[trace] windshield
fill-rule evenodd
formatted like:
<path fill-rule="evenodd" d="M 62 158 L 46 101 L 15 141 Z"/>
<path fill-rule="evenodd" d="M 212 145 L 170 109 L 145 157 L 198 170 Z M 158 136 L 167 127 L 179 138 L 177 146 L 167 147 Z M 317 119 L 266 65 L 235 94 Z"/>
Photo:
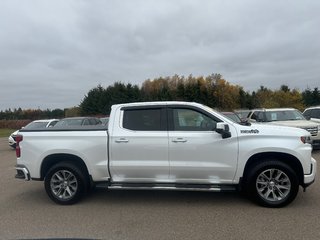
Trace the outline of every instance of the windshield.
<path fill-rule="evenodd" d="M 250 110 L 236 110 L 235 112 L 239 117 L 239 118 L 243 119 L 247 118 L 249 113 L 250 113 Z"/>
<path fill-rule="evenodd" d="M 266 116 L 266 121 L 270 122 L 273 121 L 281 121 L 298 120 L 305 120 L 304 116 L 298 111 L 296 110 L 283 110 L 281 111 L 271 111 L 265 112 Z"/>
<path fill-rule="evenodd" d="M 237 114 L 233 113 L 222 113 L 222 114 L 231 120 L 237 123 L 241 123 L 241 120 Z"/>

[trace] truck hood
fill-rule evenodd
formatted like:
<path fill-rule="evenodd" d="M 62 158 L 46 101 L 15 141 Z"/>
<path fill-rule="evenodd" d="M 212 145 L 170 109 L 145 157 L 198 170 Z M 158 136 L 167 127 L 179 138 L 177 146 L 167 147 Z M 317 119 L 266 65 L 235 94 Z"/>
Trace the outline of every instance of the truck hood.
<path fill-rule="evenodd" d="M 297 137 L 306 136 L 310 136 L 309 132 L 301 128 L 275 125 L 261 124 L 257 124 L 253 123 L 255 124 L 251 124 L 251 126 L 243 126 L 239 125 L 238 130 L 239 128 L 239 134 L 240 136 L 249 135 L 256 135 L 263 136 L 261 135 L 268 136 L 299 136 Z"/>
<path fill-rule="evenodd" d="M 303 128 L 317 127 L 317 124 L 313 122 L 306 120 L 291 120 L 287 121 L 278 121 L 268 122 L 267 124 L 273 125 L 284 126 L 294 127 Z"/>

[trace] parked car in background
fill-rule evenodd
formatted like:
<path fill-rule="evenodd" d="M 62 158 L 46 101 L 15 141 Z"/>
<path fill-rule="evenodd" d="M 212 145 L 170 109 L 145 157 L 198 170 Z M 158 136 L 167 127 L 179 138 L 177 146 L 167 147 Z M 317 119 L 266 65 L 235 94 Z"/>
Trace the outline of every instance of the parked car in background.
<path fill-rule="evenodd" d="M 317 123 L 308 120 L 303 116 L 301 112 L 293 108 L 275 108 L 273 109 L 255 109 L 250 112 L 248 116 L 248 120 L 252 122 L 263 123 L 274 125 L 293 127 L 301 128 L 306 130 L 311 133 L 312 144 L 314 148 L 320 148 L 320 133 L 319 128 Z"/>
<path fill-rule="evenodd" d="M 109 117 L 102 117 L 104 118 L 100 118 L 100 121 L 103 123 L 101 124 L 107 126 L 109 122 Z"/>
<path fill-rule="evenodd" d="M 55 128 L 60 128 L 76 126 L 82 126 L 97 125 L 101 125 L 102 123 L 99 118 L 91 117 L 72 117 L 70 118 L 65 118 L 59 121 L 55 126 Z"/>
<path fill-rule="evenodd" d="M 320 106 L 316 106 L 314 107 L 310 107 L 306 109 L 305 110 L 303 113 L 304 117 L 309 120 L 319 123 L 320 123 Z"/>
<path fill-rule="evenodd" d="M 42 129 L 52 127 L 60 120 L 58 119 L 47 119 L 43 120 L 36 120 L 28 124 L 24 127 L 22 128 L 27 129 Z M 9 143 L 9 146 L 13 148 L 16 148 L 16 136 L 19 132 L 19 130 L 17 130 L 10 135 L 8 139 Z"/>
<path fill-rule="evenodd" d="M 240 118 L 236 113 L 232 112 L 221 112 L 223 115 L 235 122 L 240 124 L 241 123 L 241 119 Z"/>
<path fill-rule="evenodd" d="M 250 110 L 246 109 L 241 109 L 237 110 L 234 110 L 234 114 L 235 112 L 239 117 L 241 120 L 245 121 L 247 119 L 248 115 L 250 112 Z"/>
<path fill-rule="evenodd" d="M 251 124 L 246 118 L 244 119 L 240 119 L 239 115 L 235 114 L 237 113 L 231 112 L 221 112 L 222 114 L 231 120 L 239 124 L 244 125 L 251 125 Z"/>

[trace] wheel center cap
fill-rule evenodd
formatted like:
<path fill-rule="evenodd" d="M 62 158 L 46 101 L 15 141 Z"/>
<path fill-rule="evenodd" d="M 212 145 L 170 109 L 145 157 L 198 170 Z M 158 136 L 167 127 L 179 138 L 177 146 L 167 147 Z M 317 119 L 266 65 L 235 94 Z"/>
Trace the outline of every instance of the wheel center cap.
<path fill-rule="evenodd" d="M 275 182 L 274 181 L 270 181 L 269 185 L 270 187 L 274 187 L 275 186 Z"/>

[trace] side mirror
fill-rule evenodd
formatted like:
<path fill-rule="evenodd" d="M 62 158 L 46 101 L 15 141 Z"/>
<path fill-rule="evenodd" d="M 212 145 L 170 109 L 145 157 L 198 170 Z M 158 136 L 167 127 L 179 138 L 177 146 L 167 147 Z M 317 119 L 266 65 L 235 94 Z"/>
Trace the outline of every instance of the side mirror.
<path fill-rule="evenodd" d="M 305 116 L 306 119 L 309 120 L 312 118 L 309 116 Z"/>
<path fill-rule="evenodd" d="M 250 126 L 251 124 L 252 123 L 248 120 L 250 119 L 244 118 L 242 118 L 240 123 L 241 125 Z"/>
<path fill-rule="evenodd" d="M 216 132 L 220 134 L 221 134 L 223 139 L 228 138 L 232 137 L 231 136 L 231 133 L 229 129 L 229 125 L 223 122 L 218 122 L 216 126 Z"/>

